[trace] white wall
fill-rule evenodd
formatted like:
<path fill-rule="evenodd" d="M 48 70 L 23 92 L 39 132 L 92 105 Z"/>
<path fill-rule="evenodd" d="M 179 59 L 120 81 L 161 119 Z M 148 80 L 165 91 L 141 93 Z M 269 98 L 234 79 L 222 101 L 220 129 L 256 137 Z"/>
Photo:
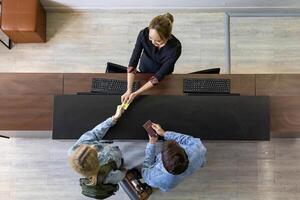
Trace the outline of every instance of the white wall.
<path fill-rule="evenodd" d="M 241 0 L 163 0 L 165 1 L 159 0 L 144 1 L 142 0 L 41 0 L 44 5 L 47 9 L 59 9 L 63 8 L 78 9 L 94 9 L 117 8 L 180 8 L 178 9 L 186 8 L 194 8 L 211 9 L 246 8 L 300 8 L 300 1 L 298 0 Z"/>

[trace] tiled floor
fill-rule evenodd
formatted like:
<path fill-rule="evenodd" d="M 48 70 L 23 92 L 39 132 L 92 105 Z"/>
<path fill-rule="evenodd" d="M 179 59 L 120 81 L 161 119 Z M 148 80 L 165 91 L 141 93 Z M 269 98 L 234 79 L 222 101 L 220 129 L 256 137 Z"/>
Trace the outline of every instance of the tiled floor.
<path fill-rule="evenodd" d="M 203 141 L 208 150 L 206 166 L 190 177 L 172 191 L 167 193 L 155 191 L 150 199 L 165 200 L 177 199 L 180 200 L 209 200 L 230 200 L 259 200 L 295 200 L 300 199 L 300 139 L 272 139 L 270 142 L 266 141 L 260 142 L 252 141 L 248 142 L 228 141 Z M 74 140 L 26 139 L 12 139 L 8 140 L 0 138 L 0 150 L 2 156 L 0 160 L 0 200 L 40 200 L 44 199 L 63 200 L 72 200 L 87 199 L 80 194 L 80 188 L 78 184 L 78 176 L 68 167 L 66 151 L 73 144 Z M 144 154 L 145 142 L 119 142 L 118 144 L 124 153 L 125 159 L 125 163 L 128 167 L 133 166 L 141 162 Z M 109 199 L 124 200 L 129 199 L 121 188 L 117 194 Z"/>

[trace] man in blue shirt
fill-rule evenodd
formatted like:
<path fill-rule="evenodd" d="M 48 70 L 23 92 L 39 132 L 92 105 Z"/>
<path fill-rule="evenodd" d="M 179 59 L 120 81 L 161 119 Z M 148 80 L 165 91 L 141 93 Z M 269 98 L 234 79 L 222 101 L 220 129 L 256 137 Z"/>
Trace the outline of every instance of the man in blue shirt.
<path fill-rule="evenodd" d="M 149 136 L 149 142 L 147 145 L 145 152 L 146 153 L 141 172 L 144 180 L 147 184 L 155 188 L 159 188 L 161 191 L 166 192 L 177 186 L 184 178 L 192 174 L 198 170 L 205 163 L 205 159 L 206 149 L 199 138 L 195 138 L 191 136 L 186 135 L 170 131 L 164 131 L 159 124 L 152 123 L 152 127 L 158 135 L 162 136 L 165 140 L 161 153 L 155 155 L 156 144 L 158 137 L 153 137 Z"/>

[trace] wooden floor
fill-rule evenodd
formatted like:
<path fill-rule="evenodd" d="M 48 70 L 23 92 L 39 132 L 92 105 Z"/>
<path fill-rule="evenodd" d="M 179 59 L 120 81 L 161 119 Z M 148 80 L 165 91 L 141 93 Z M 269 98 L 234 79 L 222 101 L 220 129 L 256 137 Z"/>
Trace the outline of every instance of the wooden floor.
<path fill-rule="evenodd" d="M 137 10 L 103 10 L 96 12 L 47 12 L 47 43 L 35 43 L 17 44 L 9 51 L 4 45 L 0 44 L 0 57 L 2 58 L 0 64 L 0 72 L 60 72 L 73 73 L 77 72 L 94 73 L 104 72 L 108 61 L 127 66 L 138 34 L 140 30 L 148 26 L 151 19 L 155 16 L 167 12 L 162 10 L 145 10 L 141 11 Z M 175 17 L 173 33 L 182 43 L 182 54 L 175 67 L 175 73 L 186 73 L 219 66 L 224 73 L 224 13 L 202 13 L 197 11 L 185 10 L 170 11 Z M 6 38 L 0 32 L 0 39 Z"/>
<path fill-rule="evenodd" d="M 207 13 L 189 9 L 163 10 L 104 10 L 93 12 L 47 12 L 47 42 L 35 44 L 17 44 L 9 51 L 4 45 L 0 44 L 0 72 L 37 72 L 72 73 L 76 72 L 93 73 L 104 72 L 108 61 L 117 63 L 127 66 L 139 31 L 148 25 L 152 17 L 167 11 L 172 13 L 175 19 L 173 33 L 182 42 L 182 54 L 176 64 L 174 72 L 183 74 L 208 68 L 221 67 L 221 73 L 227 73 L 225 37 L 226 30 L 224 22 L 226 17 L 225 13 Z M 230 17 L 231 74 L 285 73 L 299 74 L 300 48 L 300 36 L 299 17 Z M 0 31 L 0 39 L 7 40 L 6 36 Z"/>
<path fill-rule="evenodd" d="M 206 165 L 194 175 L 186 180 L 171 192 L 165 193 L 155 191 L 151 198 L 159 200 L 163 199 L 194 200 L 230 200 L 259 200 L 294 200 L 300 199 L 300 139 L 273 139 L 269 142 L 257 142 L 253 141 L 249 142 L 223 142 L 204 141 L 208 151 Z M 12 139 L 8 140 L 0 138 L 0 150 L 2 156 L 0 160 L 0 200 L 42 200 L 46 199 L 61 200 L 72 200 L 87 199 L 80 194 L 80 189 L 78 185 L 78 177 L 68 166 L 67 161 L 66 150 L 75 142 L 72 140 L 66 141 L 46 139 Z M 145 142 L 124 142 L 118 143 L 125 155 L 125 165 L 129 167 L 133 166 L 142 161 L 144 153 Z M 129 199 L 121 188 L 116 195 L 109 199 L 124 200 Z"/>

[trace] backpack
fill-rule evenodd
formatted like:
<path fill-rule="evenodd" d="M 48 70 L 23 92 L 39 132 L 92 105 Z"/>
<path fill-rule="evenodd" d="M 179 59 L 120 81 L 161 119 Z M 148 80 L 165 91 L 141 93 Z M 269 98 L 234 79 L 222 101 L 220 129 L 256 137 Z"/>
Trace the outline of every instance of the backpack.
<path fill-rule="evenodd" d="M 82 194 L 88 197 L 96 199 L 104 199 L 109 197 L 115 194 L 115 193 L 119 188 L 118 184 L 103 184 L 103 182 L 105 178 L 113 169 L 117 169 L 115 161 L 111 161 L 106 164 L 100 167 L 100 168 L 97 179 L 97 184 L 95 185 L 89 185 L 89 179 L 85 178 L 80 178 L 79 182 L 82 189 Z"/>

